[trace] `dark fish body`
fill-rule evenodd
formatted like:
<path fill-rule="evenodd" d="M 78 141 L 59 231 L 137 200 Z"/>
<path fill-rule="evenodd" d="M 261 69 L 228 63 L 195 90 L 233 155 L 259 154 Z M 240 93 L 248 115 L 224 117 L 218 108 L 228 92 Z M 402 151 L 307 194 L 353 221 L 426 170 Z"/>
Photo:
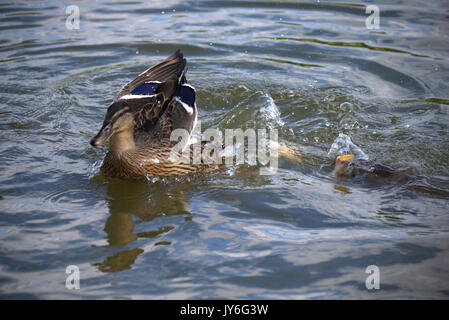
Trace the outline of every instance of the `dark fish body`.
<path fill-rule="evenodd" d="M 410 177 L 411 169 L 395 169 L 389 166 L 373 160 L 355 159 L 352 157 L 345 156 L 341 157 L 337 157 L 335 164 L 335 173 L 338 178 L 352 178 L 359 177 L 367 180 L 380 182 L 397 181 L 401 181 Z"/>

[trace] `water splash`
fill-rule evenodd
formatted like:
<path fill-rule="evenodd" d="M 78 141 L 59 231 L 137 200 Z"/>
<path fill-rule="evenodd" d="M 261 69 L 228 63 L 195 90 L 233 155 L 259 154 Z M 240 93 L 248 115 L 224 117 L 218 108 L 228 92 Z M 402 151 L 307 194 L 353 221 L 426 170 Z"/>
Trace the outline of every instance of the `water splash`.
<path fill-rule="evenodd" d="M 145 177 L 148 182 L 153 183 L 153 184 L 158 182 L 163 180 L 162 179 L 161 177 L 155 177 L 146 175 Z"/>
<path fill-rule="evenodd" d="M 229 167 L 226 171 L 226 174 L 229 176 L 234 176 L 237 168 L 237 166 L 231 166 L 233 167 Z"/>
<path fill-rule="evenodd" d="M 262 91 L 257 91 L 243 99 L 220 118 L 216 126 L 223 128 L 232 128 L 234 129 L 239 128 L 243 130 L 249 129 L 264 128 L 264 127 L 275 128 L 284 127 L 284 122 L 281 118 L 281 112 L 271 96 L 269 94 Z"/>
<path fill-rule="evenodd" d="M 103 163 L 103 159 L 95 161 L 89 168 L 88 171 L 88 177 L 91 178 L 98 174 Z"/>
<path fill-rule="evenodd" d="M 266 97 L 267 105 L 261 107 L 259 111 L 265 116 L 267 122 L 270 127 L 282 126 L 285 124 L 284 123 L 281 119 L 281 115 L 279 109 L 279 108 L 275 103 L 272 97 L 268 94 L 264 94 L 265 99 Z"/>
<path fill-rule="evenodd" d="M 367 154 L 363 152 L 363 150 L 352 142 L 351 138 L 347 134 L 340 133 L 338 137 L 334 141 L 331 146 L 328 152 L 328 157 L 334 158 L 339 155 L 350 154 L 354 154 L 358 158 L 368 160 L 369 158 Z"/>

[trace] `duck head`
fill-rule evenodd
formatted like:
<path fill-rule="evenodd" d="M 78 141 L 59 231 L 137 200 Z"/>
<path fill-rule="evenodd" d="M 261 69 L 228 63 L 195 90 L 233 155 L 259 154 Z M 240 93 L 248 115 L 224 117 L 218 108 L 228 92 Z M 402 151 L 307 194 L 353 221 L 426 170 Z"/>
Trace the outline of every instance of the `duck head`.
<path fill-rule="evenodd" d="M 132 133 L 134 125 L 134 116 L 132 108 L 128 104 L 125 100 L 120 100 L 115 102 L 108 108 L 103 124 L 101 128 L 97 134 L 90 142 L 91 145 L 95 147 L 103 145 L 108 140 L 115 135 L 129 131 Z"/>

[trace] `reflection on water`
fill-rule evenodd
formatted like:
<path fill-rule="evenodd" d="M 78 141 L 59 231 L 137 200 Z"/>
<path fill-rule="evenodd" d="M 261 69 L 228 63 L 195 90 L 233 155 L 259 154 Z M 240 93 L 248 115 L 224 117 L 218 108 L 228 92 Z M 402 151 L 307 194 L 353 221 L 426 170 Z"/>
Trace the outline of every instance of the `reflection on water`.
<path fill-rule="evenodd" d="M 135 182 L 123 181 L 116 179 L 111 179 L 107 185 L 107 191 L 106 195 L 110 215 L 107 219 L 104 228 L 109 246 L 121 247 L 140 238 L 156 238 L 163 234 L 168 232 L 175 227 L 168 225 L 159 227 L 155 230 L 150 230 L 138 232 L 134 231 L 136 224 L 147 222 L 159 217 L 174 215 L 189 215 L 188 198 L 188 193 L 191 188 L 189 185 L 172 186 L 165 184 L 156 183 L 152 185 Z M 145 251 L 139 248 L 120 251 L 111 256 L 108 256 L 104 262 L 94 264 L 102 271 L 119 271 L 127 269 L 133 264 L 138 255 Z M 164 242 L 159 242 L 154 245 L 166 244 Z"/>
<path fill-rule="evenodd" d="M 66 30 L 66 4 L 58 1 L 8 2 L 0 4 L 0 210 L 0 298 L 261 298 L 448 298 L 449 162 L 448 32 L 447 4 L 440 1 L 399 1 L 380 3 L 380 29 L 365 29 L 366 3 L 355 1 L 336 2 L 298 1 L 81 1 L 75 1 L 80 10 L 80 30 Z M 277 174 L 261 177 L 258 166 L 236 165 L 222 171 L 173 179 L 153 179 L 146 183 L 105 179 L 96 174 L 107 147 L 96 149 L 87 144 L 103 120 L 104 112 L 122 85 L 153 64 L 180 48 L 184 52 L 189 64 L 188 81 L 196 87 L 201 128 L 270 128 L 278 130 L 280 142 L 292 149 L 280 160 Z M 336 179 L 332 169 L 336 154 L 350 152 L 398 169 L 411 169 L 403 180 Z M 74 292 L 64 288 L 66 266 L 78 265 L 81 273 L 81 289 Z M 365 288 L 366 266 L 376 264 L 381 270 L 381 290 L 369 291 Z"/>
<path fill-rule="evenodd" d="M 106 258 L 106 260 L 100 263 L 93 264 L 98 267 L 99 270 L 103 272 L 114 272 L 121 271 L 129 269 L 136 259 L 138 255 L 145 251 L 141 249 L 131 249 L 127 250 L 121 251 L 113 255 Z"/>

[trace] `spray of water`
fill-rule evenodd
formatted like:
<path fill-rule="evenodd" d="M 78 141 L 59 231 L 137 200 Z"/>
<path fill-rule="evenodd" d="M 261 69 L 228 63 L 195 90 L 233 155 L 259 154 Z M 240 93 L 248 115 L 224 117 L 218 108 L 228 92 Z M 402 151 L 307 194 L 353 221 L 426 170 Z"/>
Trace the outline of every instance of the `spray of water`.
<path fill-rule="evenodd" d="M 264 98 L 266 98 L 266 104 L 260 108 L 260 111 L 262 115 L 264 115 L 265 119 L 267 123 L 270 127 L 281 127 L 285 124 L 284 123 L 281 119 L 281 115 L 278 107 L 275 103 L 272 97 L 268 94 L 264 94 Z"/>
<path fill-rule="evenodd" d="M 369 158 L 367 154 L 363 152 L 363 150 L 352 142 L 351 138 L 347 134 L 340 133 L 338 137 L 334 141 L 331 146 L 328 152 L 328 157 L 334 158 L 339 155 L 350 154 L 354 154 L 358 158 L 368 160 Z"/>

